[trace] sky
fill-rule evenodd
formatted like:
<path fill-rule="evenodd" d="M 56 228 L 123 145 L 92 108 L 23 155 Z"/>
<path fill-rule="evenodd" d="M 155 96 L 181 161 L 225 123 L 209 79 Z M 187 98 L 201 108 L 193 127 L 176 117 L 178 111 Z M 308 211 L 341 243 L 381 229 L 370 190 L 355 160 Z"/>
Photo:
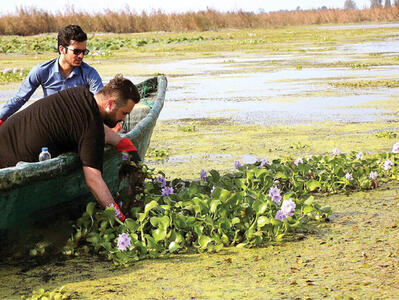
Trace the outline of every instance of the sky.
<path fill-rule="evenodd" d="M 11 0 L 5 1 L 3 0 L 0 7 L 0 15 L 15 14 L 17 8 L 28 8 L 35 7 L 39 9 L 54 13 L 63 12 L 69 7 L 77 11 L 82 11 L 92 13 L 103 12 L 108 9 L 115 11 L 124 10 L 128 7 L 132 12 L 140 13 L 144 11 L 148 13 L 160 10 L 166 13 L 178 13 L 182 12 L 204 10 L 208 7 L 222 12 L 239 10 L 257 12 L 261 10 L 268 12 L 282 10 L 295 10 L 298 6 L 302 9 L 313 9 L 325 6 L 328 8 L 343 8 L 345 0 L 262 0 Z M 354 0 L 358 8 L 368 8 L 370 4 L 370 0 Z"/>

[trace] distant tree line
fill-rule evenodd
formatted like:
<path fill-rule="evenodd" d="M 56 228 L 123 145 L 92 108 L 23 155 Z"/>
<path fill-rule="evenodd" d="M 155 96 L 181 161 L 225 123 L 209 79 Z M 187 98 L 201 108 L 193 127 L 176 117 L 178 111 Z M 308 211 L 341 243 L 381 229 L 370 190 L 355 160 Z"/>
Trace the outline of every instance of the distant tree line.
<path fill-rule="evenodd" d="M 381 8 L 383 7 L 388 8 L 392 6 L 392 5 L 397 6 L 399 6 L 399 0 L 393 0 L 393 3 L 391 3 L 391 0 L 385 0 L 383 5 L 382 0 L 370 0 L 370 8 Z M 357 9 L 357 6 L 354 0 L 345 0 L 344 7 L 345 10 L 348 10 Z"/>

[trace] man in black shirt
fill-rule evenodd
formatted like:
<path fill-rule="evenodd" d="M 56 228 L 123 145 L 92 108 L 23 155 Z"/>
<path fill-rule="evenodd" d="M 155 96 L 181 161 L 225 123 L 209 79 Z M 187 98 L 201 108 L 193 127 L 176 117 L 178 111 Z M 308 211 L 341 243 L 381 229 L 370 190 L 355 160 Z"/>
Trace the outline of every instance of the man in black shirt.
<path fill-rule="evenodd" d="M 37 160 L 42 147 L 46 146 L 53 157 L 65 152 L 77 152 L 82 162 L 86 183 L 96 200 L 104 207 L 113 206 L 119 219 L 124 221 L 124 216 L 120 211 L 101 175 L 103 162 L 104 140 L 104 124 L 113 128 L 118 122 L 123 121 L 140 99 L 137 89 L 131 81 L 118 75 L 94 96 L 86 87 L 77 87 L 64 90 L 37 101 L 23 110 L 10 117 L 0 128 L 0 168 L 13 166 L 19 161 L 33 162 Z M 121 142 L 127 142 L 123 138 Z"/>

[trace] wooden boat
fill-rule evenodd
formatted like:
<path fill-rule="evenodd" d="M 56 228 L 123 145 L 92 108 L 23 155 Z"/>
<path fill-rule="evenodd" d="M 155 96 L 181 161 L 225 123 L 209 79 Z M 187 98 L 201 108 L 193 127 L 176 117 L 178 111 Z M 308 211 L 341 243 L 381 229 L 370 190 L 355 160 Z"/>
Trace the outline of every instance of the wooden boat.
<path fill-rule="evenodd" d="M 14 167 L 0 169 L 0 233 L 4 232 L 11 228 L 16 228 L 28 225 L 35 221 L 45 219 L 58 213 L 68 213 L 68 207 L 75 207 L 94 199 L 86 186 L 80 161 L 76 154 L 68 153 L 46 161 L 33 163 L 20 162 Z M 126 131 L 122 136 L 131 139 L 137 148 L 141 159 L 145 156 L 153 130 L 164 103 L 167 81 L 165 76 L 157 76 L 136 85 L 142 96 L 140 103 L 136 105 L 123 126 Z M 103 177 L 113 194 L 117 191 L 118 174 L 121 163 L 121 153 L 111 146 L 106 146 L 104 153 Z"/>

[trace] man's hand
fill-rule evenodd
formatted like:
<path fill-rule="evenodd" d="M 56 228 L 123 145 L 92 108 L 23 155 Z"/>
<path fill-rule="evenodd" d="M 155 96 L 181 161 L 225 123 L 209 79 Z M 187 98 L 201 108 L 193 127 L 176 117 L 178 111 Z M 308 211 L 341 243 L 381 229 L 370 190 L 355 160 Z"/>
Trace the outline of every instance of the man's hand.
<path fill-rule="evenodd" d="M 141 159 L 137 151 L 137 149 L 131 141 L 127 138 L 122 138 L 116 146 L 116 148 L 120 151 L 124 151 L 129 153 L 129 156 L 130 160 L 136 163 L 140 162 L 141 160 Z"/>
<path fill-rule="evenodd" d="M 117 133 L 122 130 L 122 127 L 118 122 L 117 125 L 111 129 L 113 131 Z"/>

